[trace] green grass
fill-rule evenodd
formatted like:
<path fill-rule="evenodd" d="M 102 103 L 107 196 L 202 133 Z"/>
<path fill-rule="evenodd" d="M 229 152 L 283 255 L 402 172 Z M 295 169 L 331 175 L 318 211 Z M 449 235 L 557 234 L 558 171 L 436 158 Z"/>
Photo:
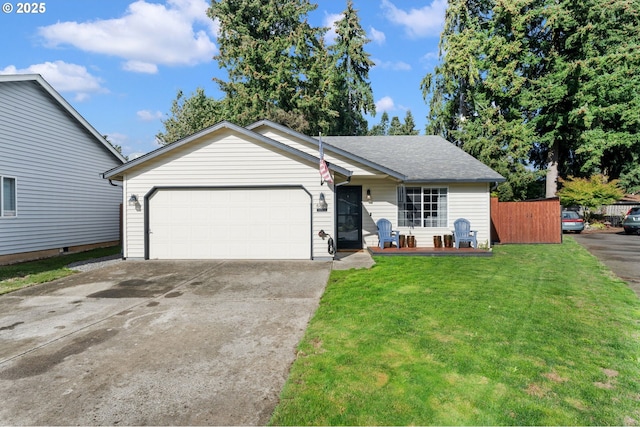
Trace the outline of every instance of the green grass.
<path fill-rule="evenodd" d="M 69 269 L 64 266 L 74 262 L 116 254 L 120 253 L 120 246 L 112 246 L 114 247 L 102 248 L 83 252 L 16 264 L 0 266 L 0 295 L 5 293 L 36 284 L 43 283 L 68 276 L 74 274 L 74 270 Z"/>
<path fill-rule="evenodd" d="M 298 349 L 298 355 L 270 423 L 276 425 L 640 425 L 640 301 L 632 291 L 570 237 L 561 245 L 515 245 L 495 247 L 492 258 L 422 257 L 379 257 L 371 270 L 333 271 L 320 305 Z"/>

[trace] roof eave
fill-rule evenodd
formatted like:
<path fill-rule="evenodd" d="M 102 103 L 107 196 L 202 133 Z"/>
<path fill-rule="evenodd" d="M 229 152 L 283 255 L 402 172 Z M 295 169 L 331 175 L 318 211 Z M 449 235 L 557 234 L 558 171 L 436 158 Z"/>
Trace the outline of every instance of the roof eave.
<path fill-rule="evenodd" d="M 506 179 L 502 177 L 500 178 L 482 178 L 464 179 L 458 178 L 454 179 L 440 178 L 435 179 L 425 178 L 415 178 L 407 179 L 402 182 L 407 183 L 469 183 L 494 183 L 505 182 Z"/>

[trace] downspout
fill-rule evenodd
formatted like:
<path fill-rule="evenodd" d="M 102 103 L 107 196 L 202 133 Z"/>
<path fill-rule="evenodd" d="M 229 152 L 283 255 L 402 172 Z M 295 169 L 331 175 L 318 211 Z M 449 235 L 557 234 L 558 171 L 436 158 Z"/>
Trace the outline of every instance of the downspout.
<path fill-rule="evenodd" d="M 112 179 L 108 179 L 109 184 L 112 186 L 119 187 L 119 185 L 113 183 Z M 105 173 L 99 173 L 99 175 L 102 179 L 106 179 Z"/>

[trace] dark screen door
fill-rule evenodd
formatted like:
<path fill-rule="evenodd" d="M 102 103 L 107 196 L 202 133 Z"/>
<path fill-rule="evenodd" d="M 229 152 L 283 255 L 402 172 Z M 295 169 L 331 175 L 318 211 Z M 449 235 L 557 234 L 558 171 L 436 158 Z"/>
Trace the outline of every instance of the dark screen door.
<path fill-rule="evenodd" d="M 362 186 L 343 186 L 337 188 L 337 249 L 362 249 Z"/>

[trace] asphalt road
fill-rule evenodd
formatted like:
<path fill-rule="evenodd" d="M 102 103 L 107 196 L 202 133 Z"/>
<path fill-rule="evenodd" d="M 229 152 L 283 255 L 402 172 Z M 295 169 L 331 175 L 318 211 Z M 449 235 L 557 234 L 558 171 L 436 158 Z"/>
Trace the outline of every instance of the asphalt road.
<path fill-rule="evenodd" d="M 619 277 L 626 282 L 635 292 L 640 298 L 640 236 L 636 235 L 626 235 L 623 231 L 615 232 L 584 233 L 577 235 L 573 235 L 578 243 L 580 244 L 607 266 Z"/>

